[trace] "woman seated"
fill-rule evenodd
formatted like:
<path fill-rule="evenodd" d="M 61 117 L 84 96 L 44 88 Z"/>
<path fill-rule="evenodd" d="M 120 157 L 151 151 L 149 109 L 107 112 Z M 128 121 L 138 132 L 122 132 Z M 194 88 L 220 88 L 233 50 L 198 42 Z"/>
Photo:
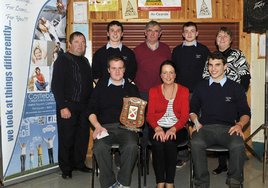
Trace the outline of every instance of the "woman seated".
<path fill-rule="evenodd" d="M 149 94 L 149 99 L 147 117 L 147 121 L 152 128 L 150 132 L 150 137 L 152 140 L 152 150 L 153 166 L 155 173 L 156 178 L 157 188 L 174 188 L 174 180 L 176 168 L 177 145 L 184 139 L 188 138 L 187 131 L 184 126 L 188 120 L 189 116 L 189 92 L 187 88 L 181 85 L 174 82 L 176 77 L 175 69 L 174 65 L 172 61 L 167 60 L 162 63 L 160 67 L 160 76 L 162 80 L 162 84 L 157 86 L 150 89 Z"/>
<path fill-rule="evenodd" d="M 35 74 L 36 75 L 32 76 L 36 78 L 35 85 L 38 91 L 46 91 L 46 88 L 48 84 L 48 82 L 46 82 L 44 76 L 41 72 L 40 68 L 38 67 L 36 67 L 35 70 Z"/>

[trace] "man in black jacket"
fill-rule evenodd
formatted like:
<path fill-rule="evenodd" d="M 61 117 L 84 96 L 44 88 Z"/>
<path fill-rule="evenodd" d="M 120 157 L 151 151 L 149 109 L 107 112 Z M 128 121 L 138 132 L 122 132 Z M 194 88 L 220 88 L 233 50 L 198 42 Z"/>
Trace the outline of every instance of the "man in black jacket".
<path fill-rule="evenodd" d="M 93 82 L 90 65 L 86 57 L 84 57 L 86 46 L 85 36 L 79 32 L 73 32 L 69 38 L 69 51 L 59 56 L 54 64 L 52 83 L 52 89 L 56 102 L 56 103 L 58 134 L 59 145 L 58 158 L 59 166 L 62 172 L 62 178 L 72 178 L 72 171 L 76 169 L 85 172 L 91 172 L 91 170 L 85 166 L 85 160 L 87 152 L 89 137 L 89 123 L 86 117 L 85 112 L 87 107 L 88 101 L 93 89 Z"/>

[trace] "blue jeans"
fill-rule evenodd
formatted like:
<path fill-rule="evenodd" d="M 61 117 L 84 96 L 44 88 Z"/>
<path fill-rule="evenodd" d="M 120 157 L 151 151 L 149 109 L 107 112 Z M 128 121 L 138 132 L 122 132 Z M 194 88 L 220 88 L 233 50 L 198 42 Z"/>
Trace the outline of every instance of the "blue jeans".
<path fill-rule="evenodd" d="M 243 169 L 245 158 L 245 150 L 244 143 L 242 137 L 235 135 L 237 134 L 230 135 L 228 132 L 231 126 L 216 124 L 212 124 L 210 125 L 204 125 L 197 133 L 196 131 L 192 133 L 191 149 L 194 167 L 195 181 L 195 185 L 199 186 L 202 188 L 208 188 L 210 183 L 206 152 L 206 148 L 213 145 L 220 145 L 225 147 L 229 149 L 229 153 L 230 157 L 229 162 L 229 168 L 227 180 L 226 182 L 229 184 L 240 184 L 243 180 Z"/>

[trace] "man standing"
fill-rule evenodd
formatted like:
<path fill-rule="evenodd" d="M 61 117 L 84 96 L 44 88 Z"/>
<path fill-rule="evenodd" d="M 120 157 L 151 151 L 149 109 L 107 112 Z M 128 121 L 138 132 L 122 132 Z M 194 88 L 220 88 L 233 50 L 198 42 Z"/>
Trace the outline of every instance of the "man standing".
<path fill-rule="evenodd" d="M 95 83 L 97 83 L 98 80 L 103 77 L 108 79 L 109 75 L 107 71 L 107 61 L 109 57 L 115 55 L 119 55 L 123 57 L 126 64 L 125 67 L 126 67 L 126 71 L 124 77 L 130 81 L 134 81 L 133 80 L 135 76 L 137 67 L 136 62 L 135 56 L 132 50 L 127 47 L 123 45 L 121 40 L 123 36 L 123 24 L 117 21 L 111 21 L 107 26 L 107 33 L 108 43 L 96 51 L 93 56 L 92 67 L 92 72 Z"/>
<path fill-rule="evenodd" d="M 232 188 L 238 188 L 243 181 L 243 169 L 245 157 L 245 150 L 243 139 L 244 137 L 242 129 L 248 122 L 250 118 L 250 111 L 244 89 L 242 86 L 226 77 L 225 72 L 227 65 L 226 58 L 219 52 L 213 52 L 208 58 L 208 68 L 210 75 L 209 80 L 204 80 L 196 87 L 191 100 L 190 109 L 190 117 L 192 122 L 194 122 L 194 126 L 192 136 L 191 149 L 194 167 L 195 179 L 195 187 L 208 188 L 210 183 L 206 154 L 206 148 L 216 144 L 228 148 L 230 156 L 229 163 L 229 170 L 227 174 L 227 179 L 226 183 Z"/>
<path fill-rule="evenodd" d="M 183 24 L 182 31 L 182 35 L 184 39 L 183 43 L 177 46 L 173 50 L 172 55 L 172 59 L 176 67 L 176 81 L 189 89 L 190 93 L 190 99 L 195 86 L 203 79 L 202 76 L 203 72 L 207 58 L 210 52 L 208 48 L 202 44 L 198 42 L 197 43 L 198 31 L 196 23 L 192 22 L 188 22 Z M 176 166 L 178 168 L 180 168 L 186 164 L 185 160 L 188 160 L 188 150 L 183 150 L 178 152 L 178 160 Z"/>
<path fill-rule="evenodd" d="M 59 147 L 58 156 L 59 166 L 62 172 L 62 178 L 72 178 L 72 171 L 76 169 L 85 172 L 91 172 L 91 170 L 85 166 L 85 160 L 88 146 L 89 136 L 89 123 L 85 115 L 86 110 L 89 98 L 93 89 L 93 82 L 90 65 L 88 61 L 84 56 L 86 48 L 86 43 L 85 36 L 79 32 L 73 32 L 69 38 L 69 51 L 58 57 L 54 65 L 52 83 L 52 91 L 56 101 L 57 119 L 58 133 Z"/>
<path fill-rule="evenodd" d="M 112 187 L 129 188 L 131 184 L 131 178 L 137 157 L 138 147 L 137 143 L 138 141 L 138 135 L 134 132 L 120 127 L 120 115 L 123 105 L 123 97 L 139 97 L 139 93 L 137 87 L 124 78 L 125 66 L 123 57 L 117 56 L 111 56 L 108 60 L 108 71 L 110 76 L 109 79 L 99 82 L 94 89 L 91 99 L 90 98 L 88 117 L 95 129 L 93 133 L 94 144 L 93 147 L 93 151 L 99 166 L 100 172 L 100 183 L 102 188 Z M 113 144 L 119 144 L 120 158 L 120 169 L 117 176 L 117 180 L 113 171 L 112 156 L 110 151 Z M 107 132 L 108 136 L 101 138 L 98 137 Z"/>

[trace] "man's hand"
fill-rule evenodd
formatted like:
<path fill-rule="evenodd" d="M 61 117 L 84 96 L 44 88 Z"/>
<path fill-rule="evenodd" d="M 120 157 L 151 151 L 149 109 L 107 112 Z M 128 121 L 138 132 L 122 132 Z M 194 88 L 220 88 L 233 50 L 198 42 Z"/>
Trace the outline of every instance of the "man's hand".
<path fill-rule="evenodd" d="M 170 129 L 166 131 L 165 136 L 165 141 L 169 140 L 173 140 L 174 139 L 175 141 L 176 137 L 176 128 L 175 127 L 171 127 Z"/>
<path fill-rule="evenodd" d="M 165 133 L 161 127 L 157 127 L 154 129 L 155 133 L 153 137 L 153 139 L 156 139 L 158 141 L 165 142 Z"/>
<path fill-rule="evenodd" d="M 64 108 L 60 110 L 61 118 L 65 119 L 69 119 L 71 117 L 71 113 L 68 108 Z"/>
<path fill-rule="evenodd" d="M 197 131 L 198 132 L 203 126 L 203 125 L 199 123 L 200 124 L 195 124 L 193 127 L 192 132 Z"/>
<path fill-rule="evenodd" d="M 104 127 L 100 126 L 99 126 L 96 128 L 95 129 L 93 133 L 93 139 L 95 140 L 96 139 L 98 135 L 100 135 L 103 131 L 108 132 Z"/>
<path fill-rule="evenodd" d="M 237 136 L 241 136 L 244 140 L 244 135 L 242 130 L 242 126 L 240 124 L 236 124 L 230 128 L 228 132 L 230 135 L 236 134 Z"/>

